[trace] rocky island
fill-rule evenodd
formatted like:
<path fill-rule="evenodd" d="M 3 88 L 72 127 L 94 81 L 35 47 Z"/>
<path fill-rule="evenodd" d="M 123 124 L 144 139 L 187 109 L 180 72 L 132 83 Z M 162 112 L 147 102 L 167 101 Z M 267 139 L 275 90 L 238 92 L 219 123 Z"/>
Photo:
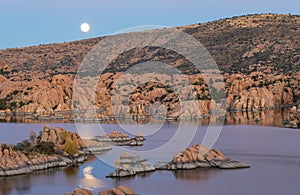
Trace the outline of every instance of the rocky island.
<path fill-rule="evenodd" d="M 145 140 L 144 136 L 140 133 L 138 133 L 135 137 L 131 138 L 130 139 L 129 135 L 118 131 L 114 131 L 105 135 L 99 136 L 95 136 L 95 140 L 99 141 L 100 142 L 112 142 L 119 146 L 143 146 L 143 141 Z"/>
<path fill-rule="evenodd" d="M 92 141 L 85 143 L 76 132 L 69 132 L 61 128 L 56 128 L 52 129 L 46 125 L 38 137 L 34 132 L 31 132 L 29 139 L 17 144 L 16 146 L 4 143 L 0 145 L 0 177 L 1 177 L 31 173 L 34 171 L 57 167 L 69 166 L 84 162 L 87 158 L 87 155 L 94 151 L 105 151 L 111 149 L 109 146 L 104 143 L 96 143 Z"/>
<path fill-rule="evenodd" d="M 229 169 L 250 168 L 250 165 L 237 161 L 229 159 L 230 158 L 225 157 L 223 153 L 217 150 L 209 148 L 208 147 L 197 144 L 189 147 L 178 154 L 174 156 L 174 158 L 168 163 L 164 163 L 160 162 L 155 165 L 156 169 L 163 170 L 173 170 L 203 168 L 212 168 Z"/>

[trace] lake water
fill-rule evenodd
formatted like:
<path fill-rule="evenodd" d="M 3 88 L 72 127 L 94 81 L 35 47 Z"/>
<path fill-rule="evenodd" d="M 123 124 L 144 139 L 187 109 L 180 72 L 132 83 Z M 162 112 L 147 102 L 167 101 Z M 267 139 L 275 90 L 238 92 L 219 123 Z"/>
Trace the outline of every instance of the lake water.
<path fill-rule="evenodd" d="M 105 162 L 111 163 L 117 157 L 114 150 L 96 157 L 91 157 L 89 161 L 78 167 L 60 168 L 37 172 L 31 174 L 4 178 L 0 178 L 0 194 L 30 194 L 34 195 L 61 194 L 72 191 L 75 187 L 82 187 L 90 189 L 96 192 L 109 188 L 121 185 L 127 185 L 133 188 L 137 193 L 145 195 L 172 195 L 195 194 L 267 194 L 278 195 L 300 193 L 300 130 L 251 125 L 227 125 L 222 128 L 221 133 L 213 147 L 223 152 L 227 157 L 247 163 L 251 165 L 250 169 L 233 170 L 201 169 L 185 171 L 158 171 L 123 179 L 113 179 L 104 177 L 115 169 Z M 201 143 L 207 130 L 207 126 L 199 126 L 193 122 L 184 124 L 172 123 L 165 124 L 161 127 L 155 123 L 148 125 L 145 129 L 160 128 L 146 137 L 145 145 L 140 148 L 123 148 L 124 150 L 129 149 L 143 157 L 148 158 L 150 163 L 169 160 L 175 153 L 181 150 L 187 140 L 191 143 Z M 0 142 L 16 143 L 28 137 L 29 130 L 40 131 L 45 124 L 17 123 L 0 123 Z M 47 124 L 53 127 L 59 126 L 71 131 L 81 128 L 80 133 L 86 137 L 99 133 L 99 124 L 81 124 L 76 127 L 73 123 Z M 108 132 L 115 130 L 130 129 L 144 129 L 143 126 L 125 124 L 121 127 L 117 125 L 101 124 L 101 128 Z M 191 140 L 185 138 L 172 140 L 180 132 L 194 132 Z M 170 147 L 164 147 L 166 142 L 174 142 Z"/>

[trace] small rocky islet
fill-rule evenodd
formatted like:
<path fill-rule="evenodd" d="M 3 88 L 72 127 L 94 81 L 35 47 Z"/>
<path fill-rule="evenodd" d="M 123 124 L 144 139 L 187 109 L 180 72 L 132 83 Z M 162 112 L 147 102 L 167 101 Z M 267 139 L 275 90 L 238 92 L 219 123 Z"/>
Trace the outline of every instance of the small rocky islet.
<path fill-rule="evenodd" d="M 166 163 L 160 162 L 155 165 L 156 169 L 163 170 L 185 170 L 199 168 L 212 168 L 229 169 L 250 168 L 250 165 L 246 164 L 242 162 L 236 161 L 226 157 L 223 153 L 218 150 L 213 149 L 208 147 L 197 144 L 189 147 L 184 150 L 178 154 L 176 154 L 172 160 L 170 162 Z"/>
<path fill-rule="evenodd" d="M 144 143 L 145 137 L 140 133 L 138 133 L 135 137 L 131 138 L 128 134 L 123 133 L 119 131 L 114 131 L 105 135 L 99 136 L 95 136 L 95 140 L 99 141 L 100 142 L 112 142 L 116 145 L 121 146 L 143 146 L 143 141 Z"/>
<path fill-rule="evenodd" d="M 150 165 L 147 161 L 147 159 L 144 159 L 138 156 L 134 156 L 129 154 L 129 153 L 126 152 L 121 155 L 119 160 L 118 163 L 119 164 L 118 168 L 116 168 L 114 172 L 113 172 L 106 176 L 111 178 L 135 176 L 135 175 L 140 173 L 151 172 L 156 170 L 154 166 Z"/>
<path fill-rule="evenodd" d="M 70 166 L 85 162 L 89 153 L 94 152 L 106 151 L 112 149 L 109 145 L 91 140 L 82 140 L 76 132 L 69 132 L 62 128 L 57 127 L 52 129 L 46 125 L 43 130 L 38 136 L 32 131 L 29 139 L 14 145 L 4 143 L 0 145 L 0 177 L 3 177 L 17 175 L 31 173 L 34 171 L 58 167 Z"/>

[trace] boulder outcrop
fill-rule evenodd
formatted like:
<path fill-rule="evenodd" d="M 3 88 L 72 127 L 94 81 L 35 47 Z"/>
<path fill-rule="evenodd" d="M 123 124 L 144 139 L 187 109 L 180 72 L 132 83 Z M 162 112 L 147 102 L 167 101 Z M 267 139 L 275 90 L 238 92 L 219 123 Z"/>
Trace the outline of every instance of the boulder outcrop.
<path fill-rule="evenodd" d="M 64 150 L 64 149 L 68 143 L 74 143 L 74 145 L 76 145 L 78 151 L 86 147 L 85 143 L 82 140 L 78 134 L 79 133 L 73 132 L 69 132 L 62 128 L 58 127 L 52 129 L 48 126 L 45 126 L 41 134 L 41 137 L 36 139 L 40 139 L 40 142 L 49 142 L 54 143 L 55 147 L 60 150 Z"/>
<path fill-rule="evenodd" d="M 171 162 L 167 163 L 163 163 L 161 162 L 156 164 L 155 167 L 156 169 L 169 170 L 187 169 L 204 168 L 210 168 L 231 169 L 244 168 L 248 168 L 251 166 L 244 163 L 236 161 L 234 161 L 226 157 L 225 157 L 223 153 L 217 150 L 213 149 L 197 144 L 198 145 L 193 145 L 176 155 L 174 157 Z"/>
<path fill-rule="evenodd" d="M 7 144 L 0 144 L 0 177 L 3 177 L 23 174 L 30 173 L 37 170 L 42 170 L 50 168 L 67 166 L 76 163 L 84 162 L 86 160 L 86 156 L 79 156 L 76 158 L 69 158 L 59 155 L 55 154 L 51 155 L 40 154 L 36 154 L 33 156 L 27 156 L 22 152 L 15 148 L 15 146 Z"/>
<path fill-rule="evenodd" d="M 287 86 L 285 86 L 284 82 L 279 81 L 275 83 L 269 84 L 260 82 L 257 87 L 254 81 L 250 82 L 248 76 L 244 79 L 240 80 L 235 80 L 232 84 L 228 89 L 227 101 L 227 105 L 231 110 L 242 111 L 256 111 L 264 109 L 270 109 L 278 107 L 282 105 L 288 105 L 293 104 L 294 100 L 293 92 L 291 88 Z M 245 82 L 249 80 L 249 83 Z M 271 81 L 274 82 L 276 81 Z"/>

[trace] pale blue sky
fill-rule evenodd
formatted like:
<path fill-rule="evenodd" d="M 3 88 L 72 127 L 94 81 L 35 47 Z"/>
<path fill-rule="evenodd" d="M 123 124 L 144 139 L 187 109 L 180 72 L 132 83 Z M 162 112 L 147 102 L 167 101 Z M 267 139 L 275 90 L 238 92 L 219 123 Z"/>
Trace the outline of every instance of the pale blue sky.
<path fill-rule="evenodd" d="M 209 21 L 233 16 L 257 13 L 285 13 L 300 14 L 300 0 L 243 0 L 210 0 L 206 1 L 200 0 L 154 0 L 150 1 L 136 0 L 1 0 L 0 5 L 0 22 L 1 26 L 0 37 L 0 48 L 4 48 L 19 47 L 42 44 L 60 42 L 64 42 L 111 34 L 124 29 L 137 26 L 146 25 L 177 26 Z M 80 32 L 80 24 L 87 21 L 91 26 L 91 31 L 87 33 Z"/>

